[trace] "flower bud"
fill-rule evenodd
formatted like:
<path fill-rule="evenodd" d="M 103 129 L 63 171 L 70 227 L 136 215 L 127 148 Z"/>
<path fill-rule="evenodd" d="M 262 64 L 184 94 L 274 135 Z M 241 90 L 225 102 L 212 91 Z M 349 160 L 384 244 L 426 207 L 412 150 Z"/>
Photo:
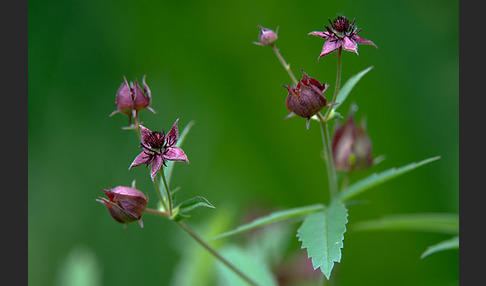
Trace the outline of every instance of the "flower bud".
<path fill-rule="evenodd" d="M 373 164 L 371 141 L 365 130 L 364 120 L 362 120 L 360 126 L 356 126 L 353 116 L 351 113 L 343 126 L 336 127 L 332 141 L 332 152 L 335 168 L 339 171 L 349 171 L 360 170 L 368 168 Z"/>
<path fill-rule="evenodd" d="M 284 86 L 288 91 L 286 102 L 287 107 L 291 113 L 286 118 L 296 115 L 307 119 L 307 129 L 309 129 L 310 118 L 321 110 L 325 106 L 335 105 L 332 103 L 328 103 L 324 96 L 324 92 L 329 85 L 327 84 L 321 84 L 318 80 L 311 78 L 302 70 L 303 75 L 302 79 L 298 82 L 297 87 L 291 86 Z"/>
<path fill-rule="evenodd" d="M 150 108 L 149 106 L 151 102 L 151 92 L 148 86 L 145 81 L 145 77 L 144 75 L 142 84 L 143 88 L 143 91 L 142 89 L 139 85 L 136 79 L 135 78 L 135 82 L 134 86 L 132 83 L 133 97 L 133 108 L 138 111 L 146 108 Z"/>
<path fill-rule="evenodd" d="M 253 43 L 259 45 L 264 46 L 273 45 L 273 44 L 277 39 L 278 37 L 276 32 L 270 29 L 265 28 L 259 25 L 260 30 L 259 37 L 259 42 L 255 42 Z"/>
<path fill-rule="evenodd" d="M 115 104 L 117 109 L 109 115 L 111 116 L 117 113 L 121 113 L 129 116 L 129 123 L 131 123 L 131 118 L 134 117 L 138 119 L 137 112 L 144 109 L 147 109 L 154 113 L 157 113 L 149 106 L 151 102 L 151 92 L 148 86 L 145 81 L 145 77 L 144 75 L 142 85 L 143 89 L 142 89 L 135 78 L 135 83 L 132 82 L 128 83 L 124 76 L 124 81 L 120 87 L 117 92 Z"/>
<path fill-rule="evenodd" d="M 124 76 L 124 81 L 117 91 L 115 103 L 117 110 L 112 113 L 116 113 L 119 112 L 121 113 L 130 116 L 134 107 L 133 102 L 133 95 L 132 90 L 127 81 L 125 77 Z"/>
<path fill-rule="evenodd" d="M 118 222 L 126 224 L 138 220 L 141 227 L 143 227 L 143 223 L 141 218 L 143 213 L 145 210 L 148 200 L 144 194 L 138 190 L 133 188 L 122 186 L 118 186 L 109 190 L 103 189 L 104 192 L 109 199 L 101 197 L 95 201 L 97 201 L 105 205 L 108 209 L 112 217 Z"/>

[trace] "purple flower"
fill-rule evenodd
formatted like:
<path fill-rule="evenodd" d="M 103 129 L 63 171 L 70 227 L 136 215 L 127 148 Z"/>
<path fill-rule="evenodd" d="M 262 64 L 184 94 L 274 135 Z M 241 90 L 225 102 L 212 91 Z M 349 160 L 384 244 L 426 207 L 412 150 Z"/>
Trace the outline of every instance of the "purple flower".
<path fill-rule="evenodd" d="M 276 32 L 270 29 L 265 28 L 259 25 L 258 27 L 260 28 L 259 38 L 259 42 L 252 42 L 257 45 L 266 46 L 273 45 L 273 43 L 277 40 L 278 36 L 277 37 L 278 27 Z"/>
<path fill-rule="evenodd" d="M 361 30 L 354 26 L 355 19 L 351 22 L 344 16 L 339 16 L 332 21 L 329 18 L 330 26 L 325 25 L 326 31 L 314 31 L 309 33 L 309 35 L 314 35 L 326 39 L 326 41 L 323 46 L 321 53 L 318 60 L 322 57 L 326 55 L 331 53 L 341 47 L 347 51 L 354 52 L 358 55 L 358 44 L 363 44 L 372 45 L 378 48 L 372 41 L 363 38 L 357 35 Z"/>
<path fill-rule="evenodd" d="M 324 107 L 334 105 L 334 103 L 328 103 L 324 96 L 324 92 L 329 85 L 327 84 L 322 84 L 317 80 L 308 76 L 304 71 L 302 71 L 303 75 L 302 79 L 298 82 L 297 86 L 284 86 L 288 91 L 286 102 L 287 107 L 291 113 L 286 118 L 296 115 L 308 119 L 306 124 L 308 130 L 309 128 L 310 118 L 317 113 Z"/>
<path fill-rule="evenodd" d="M 109 211 L 111 215 L 117 222 L 127 224 L 138 220 L 141 227 L 143 227 L 143 223 L 141 218 L 148 202 L 148 198 L 143 193 L 136 189 L 123 186 L 118 186 L 109 190 L 104 189 L 103 191 L 109 199 L 101 197 L 95 200 L 105 205 Z"/>
<path fill-rule="evenodd" d="M 151 175 L 152 180 L 154 180 L 155 176 L 161 169 L 162 165 L 166 166 L 165 162 L 168 160 L 171 161 L 184 161 L 190 164 L 184 151 L 180 148 L 175 146 L 179 138 L 179 136 L 177 124 L 179 119 L 177 119 L 168 134 L 165 134 L 162 129 L 162 132 L 156 131 L 152 131 L 140 124 L 141 142 L 141 148 L 144 150 L 134 159 L 129 168 L 145 164 L 147 166 L 152 164 Z"/>

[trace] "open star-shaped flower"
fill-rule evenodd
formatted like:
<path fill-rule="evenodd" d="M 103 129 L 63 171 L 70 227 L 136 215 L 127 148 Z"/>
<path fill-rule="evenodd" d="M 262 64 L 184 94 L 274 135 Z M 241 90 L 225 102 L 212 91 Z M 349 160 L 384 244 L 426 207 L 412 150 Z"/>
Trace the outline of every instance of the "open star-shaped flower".
<path fill-rule="evenodd" d="M 152 131 L 140 124 L 141 142 L 141 148 L 144 150 L 134 159 L 129 168 L 145 164 L 147 166 L 152 164 L 151 171 L 151 178 L 153 180 L 162 167 L 167 165 L 165 163 L 167 160 L 172 161 L 183 161 L 189 164 L 189 161 L 186 155 L 182 149 L 176 146 L 179 136 L 177 124 L 179 119 L 177 119 L 169 133 L 165 134 L 164 131 Z"/>
<path fill-rule="evenodd" d="M 363 44 L 372 45 L 378 48 L 372 41 L 363 38 L 357 35 L 361 30 L 354 26 L 355 19 L 351 22 L 344 16 L 339 16 L 332 21 L 329 19 L 331 26 L 325 25 L 326 31 L 314 31 L 309 33 L 308 35 L 312 35 L 327 39 L 323 46 L 321 53 L 318 60 L 322 57 L 326 55 L 331 53 L 339 48 L 358 54 L 358 44 Z"/>

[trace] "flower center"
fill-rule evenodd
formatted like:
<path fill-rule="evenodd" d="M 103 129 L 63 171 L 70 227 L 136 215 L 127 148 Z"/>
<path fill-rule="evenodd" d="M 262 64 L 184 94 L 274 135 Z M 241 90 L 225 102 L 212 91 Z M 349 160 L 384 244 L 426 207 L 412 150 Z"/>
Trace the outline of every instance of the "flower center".
<path fill-rule="evenodd" d="M 146 138 L 145 142 L 142 145 L 144 148 L 149 149 L 152 151 L 160 151 L 164 147 L 165 143 L 165 135 L 163 131 L 162 132 L 156 131 L 152 131 Z"/>
<path fill-rule="evenodd" d="M 359 32 L 354 26 L 355 19 L 351 22 L 350 23 L 349 19 L 344 16 L 339 16 L 331 22 L 329 19 L 332 28 L 332 32 L 334 32 L 336 36 L 341 37 L 339 38 L 346 36 L 350 37 Z"/>

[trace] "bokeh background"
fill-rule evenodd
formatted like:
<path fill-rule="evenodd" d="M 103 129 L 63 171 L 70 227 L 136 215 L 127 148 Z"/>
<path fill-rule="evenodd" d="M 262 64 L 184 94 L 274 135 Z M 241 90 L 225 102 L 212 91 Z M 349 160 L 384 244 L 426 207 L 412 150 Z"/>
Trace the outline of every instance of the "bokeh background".
<path fill-rule="evenodd" d="M 441 159 L 366 192 L 357 198 L 367 203 L 349 207 L 349 224 L 393 214 L 434 212 L 458 214 L 459 186 L 459 52 L 459 1 L 418 0 L 370 1 L 65 1 L 28 1 L 28 280 L 30 285 L 67 285 L 71 281 L 93 285 L 184 285 L 192 275 L 198 275 L 202 286 L 216 282 L 213 268 L 195 263 L 201 249 L 173 224 L 157 217 L 145 216 L 143 229 L 132 223 L 125 231 L 95 199 L 102 194 L 101 188 L 137 183 L 137 187 L 150 196 L 149 207 L 155 207 L 156 196 L 146 168 L 126 169 L 140 150 L 135 132 L 120 129 L 129 121 L 122 115 L 108 116 L 114 109 L 115 94 L 125 75 L 129 81 L 145 76 L 153 96 L 152 107 L 159 113 L 141 112 L 142 122 L 151 129 L 169 129 L 178 117 L 180 130 L 192 119 L 195 123 L 183 147 L 192 164 L 176 163 L 172 185 L 180 187 L 179 200 L 202 194 L 215 205 L 216 209 L 197 209 L 187 223 L 207 238 L 232 228 L 254 216 L 274 210 L 328 202 L 327 180 L 318 123 L 312 122 L 308 131 L 302 118 L 283 119 L 287 114 L 284 86 L 291 82 L 270 48 L 253 45 L 258 39 L 258 25 L 278 30 L 277 46 L 299 79 L 302 70 L 334 88 L 336 59 L 332 54 L 317 61 L 323 42 L 320 38 L 307 36 L 308 31 L 323 30 L 326 23 L 340 13 L 356 20 L 361 36 L 375 42 L 380 47 L 359 46 L 359 55 L 343 53 L 343 81 L 369 66 L 375 66 L 358 84 L 340 110 L 345 114 L 352 102 L 358 104 L 357 119 L 365 117 L 375 156 L 386 155 L 386 160 L 371 169 L 351 176 L 351 180 L 440 154 Z M 420 255 L 428 246 L 447 239 L 450 235 L 416 232 L 349 232 L 345 234 L 342 262 L 333 270 L 332 285 L 457 285 L 459 273 L 458 251 L 444 251 L 421 260 Z M 295 236 L 298 222 L 286 222 L 288 242 L 280 251 L 287 258 L 305 254 Z M 244 235 L 220 243 L 246 244 Z"/>

